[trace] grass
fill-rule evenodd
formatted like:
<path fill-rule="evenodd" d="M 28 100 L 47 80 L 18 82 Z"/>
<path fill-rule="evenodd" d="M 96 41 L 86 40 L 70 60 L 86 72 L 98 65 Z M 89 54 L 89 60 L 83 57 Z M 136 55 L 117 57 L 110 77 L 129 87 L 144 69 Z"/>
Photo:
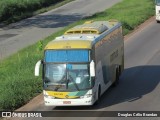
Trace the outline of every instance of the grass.
<path fill-rule="evenodd" d="M 101 20 L 116 19 L 120 21 L 123 24 L 123 28 L 124 34 L 125 35 L 132 31 L 136 27 L 142 23 L 151 16 L 155 15 L 154 14 L 154 4 L 153 0 L 141 0 L 137 2 L 135 2 L 132 0 L 126 1 L 128 0 L 122 0 L 124 1 L 116 5 L 112 8 L 100 13 L 98 13 L 88 19 Z"/>
<path fill-rule="evenodd" d="M 42 9 L 36 10 L 34 13 L 33 11 L 33 15 L 35 15 L 46 12 L 59 7 L 68 3 L 72 1 L 75 1 L 73 0 L 65 0 L 63 1 L 58 3 L 50 6 L 41 8 Z"/>
<path fill-rule="evenodd" d="M 50 41 L 54 39 L 57 36 L 61 35 L 68 29 L 78 24 L 80 24 L 87 20 L 101 20 L 116 19 L 122 22 L 123 26 L 124 35 L 128 34 L 147 19 L 152 16 L 154 15 L 154 4 L 153 0 L 141 0 L 137 2 L 138 1 L 132 0 L 124 0 L 120 3 L 115 5 L 111 8 L 104 11 L 105 12 L 98 13 L 90 17 L 84 19 L 72 24 L 69 26 L 58 32 L 53 34 L 42 41 L 37 43 L 22 50 L 6 59 L 2 61 L 0 61 L 0 86 L 1 84 L 0 91 L 0 110 L 14 110 L 28 102 L 29 100 L 41 92 L 42 92 L 42 82 L 41 77 L 34 77 L 34 69 L 35 63 L 43 57 L 43 52 L 42 48 Z"/>
<path fill-rule="evenodd" d="M 51 10 L 61 6 L 69 2 L 74 1 L 72 0 L 0 0 L 0 22 L 4 22 L 2 23 L 7 24 L 15 22 L 20 20 L 26 18 Z"/>

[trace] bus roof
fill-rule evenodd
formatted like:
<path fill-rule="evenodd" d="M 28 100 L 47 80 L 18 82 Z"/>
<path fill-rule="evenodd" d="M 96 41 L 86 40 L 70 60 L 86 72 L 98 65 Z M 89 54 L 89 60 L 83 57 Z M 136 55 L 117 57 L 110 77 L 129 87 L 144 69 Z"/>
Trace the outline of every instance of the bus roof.
<path fill-rule="evenodd" d="M 104 21 L 94 21 L 96 22 L 90 21 L 85 22 L 84 24 L 80 25 L 78 25 L 72 28 L 65 32 L 65 34 L 100 34 L 109 29 L 111 26 L 109 23 L 110 22 Z"/>
<path fill-rule="evenodd" d="M 118 21 L 114 20 L 109 20 L 111 21 L 98 21 L 92 22 L 94 21 L 85 22 L 84 24 L 76 26 L 72 28 L 65 32 L 65 34 L 48 43 L 45 49 L 91 49 L 91 46 L 97 42 L 104 36 L 105 36 L 110 33 L 118 27 L 120 26 L 120 23 Z"/>

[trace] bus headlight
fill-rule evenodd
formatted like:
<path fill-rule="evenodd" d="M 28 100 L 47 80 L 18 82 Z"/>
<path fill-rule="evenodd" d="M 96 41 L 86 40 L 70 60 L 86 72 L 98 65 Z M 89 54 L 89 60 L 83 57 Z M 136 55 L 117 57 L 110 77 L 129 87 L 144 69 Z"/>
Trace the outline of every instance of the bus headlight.
<path fill-rule="evenodd" d="M 88 94 L 84 96 L 80 96 L 81 99 L 86 98 L 92 97 L 92 94 Z"/>
<path fill-rule="evenodd" d="M 55 97 L 53 96 L 45 95 L 43 96 L 49 99 L 55 99 Z"/>

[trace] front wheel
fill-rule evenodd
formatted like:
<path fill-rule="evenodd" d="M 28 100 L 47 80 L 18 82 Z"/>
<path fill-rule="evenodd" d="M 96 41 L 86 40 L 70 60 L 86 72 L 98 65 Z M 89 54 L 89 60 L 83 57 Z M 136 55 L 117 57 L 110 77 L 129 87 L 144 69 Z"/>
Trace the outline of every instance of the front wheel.
<path fill-rule="evenodd" d="M 160 23 L 160 21 L 157 20 L 157 23 Z"/>
<path fill-rule="evenodd" d="M 101 90 L 100 86 L 98 90 L 97 101 L 96 99 L 95 105 L 98 105 L 100 102 Z"/>

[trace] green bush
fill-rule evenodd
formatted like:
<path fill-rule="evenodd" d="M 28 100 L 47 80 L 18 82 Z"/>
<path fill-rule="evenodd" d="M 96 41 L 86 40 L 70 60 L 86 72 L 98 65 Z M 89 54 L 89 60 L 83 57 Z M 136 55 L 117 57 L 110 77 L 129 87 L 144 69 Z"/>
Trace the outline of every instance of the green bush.
<path fill-rule="evenodd" d="M 65 1 L 63 0 L 1 0 L 0 3 L 0 22 L 8 20 L 10 21 L 22 16 L 24 16 L 28 14 L 32 14 L 32 12 L 43 7 L 46 7 L 52 4 L 54 4 L 58 2 Z"/>
<path fill-rule="evenodd" d="M 99 13 L 88 19 L 101 20 L 116 19 L 120 21 L 123 25 L 124 35 L 126 34 L 142 23 L 151 16 L 152 16 L 156 13 L 154 11 L 155 9 L 153 0 L 141 0 L 137 1 L 133 0 L 122 0 L 124 1 L 120 3 L 115 5 L 115 6 L 101 13 Z"/>

